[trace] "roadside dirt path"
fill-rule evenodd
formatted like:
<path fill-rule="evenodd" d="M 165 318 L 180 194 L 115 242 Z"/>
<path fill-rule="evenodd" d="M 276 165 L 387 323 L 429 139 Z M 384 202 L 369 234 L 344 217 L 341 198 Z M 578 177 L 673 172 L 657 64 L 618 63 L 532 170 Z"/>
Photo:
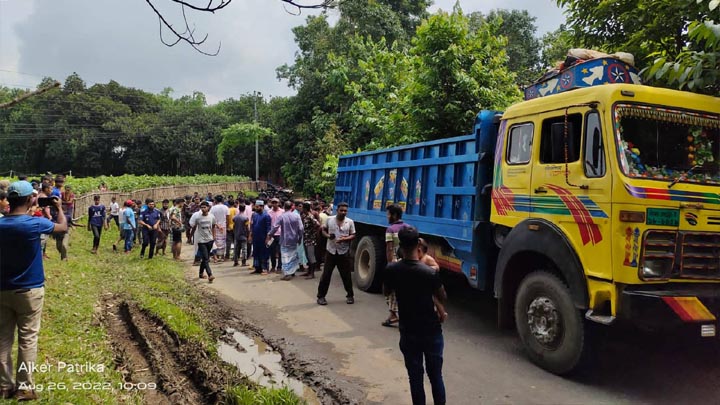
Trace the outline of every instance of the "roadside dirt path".
<path fill-rule="evenodd" d="M 720 344 L 697 338 L 616 330 L 609 333 L 599 350 L 602 355 L 594 369 L 577 378 L 562 378 L 543 371 L 528 361 L 514 332 L 496 328 L 496 303 L 490 296 L 450 283 L 449 321 L 445 324 L 444 376 L 449 404 L 528 404 L 705 403 L 716 402 L 720 390 L 715 382 L 720 378 L 720 369 L 717 365 Z M 387 315 L 384 298 L 380 295 L 355 291 L 355 305 L 346 305 L 340 277 L 335 272 L 328 296 L 329 306 L 318 306 L 315 302 L 318 279 L 306 280 L 297 277 L 291 281 L 280 281 L 278 276 L 250 275 L 248 267 L 233 267 L 231 262 L 212 265 L 217 280 L 212 284 L 197 279 L 197 267 L 186 266 L 186 274 L 203 290 L 213 294 L 243 322 L 249 325 L 283 354 L 285 367 L 318 387 L 329 387 L 336 397 L 321 396 L 324 403 L 410 404 L 410 397 L 406 373 L 398 345 L 398 329 L 382 327 L 380 323 Z M 184 245 L 184 255 L 191 263 L 192 246 Z M 426 392 L 431 403 L 430 389 L 426 381 Z M 668 372 L 672 375 L 672 383 L 668 383 Z"/>
<path fill-rule="evenodd" d="M 259 329 L 266 340 L 280 347 L 289 366 L 303 368 L 302 373 L 308 373 L 322 380 L 329 381 L 346 395 L 354 403 L 378 403 L 409 404 L 410 393 L 407 384 L 407 377 L 400 352 L 397 346 L 399 335 L 396 328 L 384 328 L 380 324 L 385 314 L 378 311 L 373 302 L 372 309 L 380 318 L 372 324 L 359 323 L 358 314 L 369 310 L 369 302 L 361 300 L 368 296 L 360 291 L 356 291 L 356 297 L 362 298 L 353 305 L 347 305 L 339 276 L 334 280 L 328 298 L 329 306 L 322 307 L 314 303 L 318 278 L 309 281 L 298 277 L 291 281 L 281 281 L 278 275 L 259 276 L 251 275 L 248 267 L 232 267 L 231 261 L 220 264 L 211 265 L 216 278 L 213 284 L 208 284 L 206 280 L 196 280 L 197 284 L 203 288 L 221 293 L 218 297 L 223 303 L 234 310 L 237 317 Z M 187 269 L 187 276 L 197 279 L 197 266 Z M 186 250 L 191 251 L 191 247 L 185 245 Z"/>

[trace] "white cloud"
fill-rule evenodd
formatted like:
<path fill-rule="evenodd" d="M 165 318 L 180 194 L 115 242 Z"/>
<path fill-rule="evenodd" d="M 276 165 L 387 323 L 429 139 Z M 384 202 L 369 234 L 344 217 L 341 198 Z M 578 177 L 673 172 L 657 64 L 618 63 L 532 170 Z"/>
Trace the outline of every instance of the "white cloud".
<path fill-rule="evenodd" d="M 158 20 L 144 1 L 110 0 L 0 0 L 0 83 L 35 85 L 43 75 L 62 80 L 74 71 L 88 82 L 106 82 L 112 79 L 126 85 L 156 92 L 171 86 L 179 95 L 201 90 L 213 102 L 258 90 L 267 95 L 290 95 L 293 91 L 276 79 L 275 68 L 285 63 L 292 63 L 297 48 L 293 41 L 292 27 L 303 24 L 308 13 L 298 17 L 288 13 L 279 0 L 235 0 L 226 8 L 213 15 L 190 13 L 189 17 L 199 34 L 208 33 L 206 50 L 214 50 L 218 43 L 222 43 L 221 53 L 215 57 L 202 56 L 183 43 L 168 49 L 158 39 Z M 531 14 L 537 16 L 540 33 L 557 28 L 564 18 L 551 0 L 464 0 L 460 2 L 464 12 L 481 11 L 486 12 L 495 8 L 527 8 Z M 178 9 L 167 0 L 154 0 L 177 25 L 182 23 Z M 438 0 L 434 8 L 451 9 L 456 0 Z M 35 76 L 18 75 L 3 70 L 27 73 Z"/>

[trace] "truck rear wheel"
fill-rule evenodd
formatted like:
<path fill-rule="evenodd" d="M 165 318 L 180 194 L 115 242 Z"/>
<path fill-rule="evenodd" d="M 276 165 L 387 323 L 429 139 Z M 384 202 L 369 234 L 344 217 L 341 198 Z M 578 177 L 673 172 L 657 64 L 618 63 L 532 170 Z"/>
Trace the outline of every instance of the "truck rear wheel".
<path fill-rule="evenodd" d="M 526 276 L 521 283 L 515 299 L 515 320 L 518 333 L 528 355 L 535 364 L 555 374 L 561 375 L 573 372 L 583 363 L 588 351 L 589 333 L 586 329 L 580 312 L 574 306 L 568 287 L 557 276 L 545 271 L 535 271 Z"/>
<path fill-rule="evenodd" d="M 357 246 L 355 257 L 353 278 L 357 287 L 362 291 L 371 292 L 377 292 L 380 290 L 382 281 L 381 273 L 385 265 L 385 249 L 381 238 L 374 236 L 363 236 Z"/>

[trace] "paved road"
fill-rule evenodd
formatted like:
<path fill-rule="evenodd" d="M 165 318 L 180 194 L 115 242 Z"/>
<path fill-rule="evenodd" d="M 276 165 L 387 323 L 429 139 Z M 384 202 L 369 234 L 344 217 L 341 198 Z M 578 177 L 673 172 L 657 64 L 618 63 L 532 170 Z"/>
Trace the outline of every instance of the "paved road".
<path fill-rule="evenodd" d="M 444 376 L 450 404 L 615 404 L 620 403 L 707 404 L 720 402 L 720 343 L 697 338 L 616 330 L 611 331 L 600 348 L 601 355 L 595 367 L 582 376 L 571 379 L 555 376 L 536 367 L 527 360 L 513 331 L 500 331 L 496 326 L 495 301 L 487 295 L 451 282 L 449 311 L 450 317 L 445 325 L 445 357 Z M 398 345 L 398 329 L 382 327 L 379 323 L 387 316 L 383 296 L 356 291 L 356 305 L 346 305 L 339 275 L 335 273 L 328 297 L 329 305 L 324 308 L 315 304 L 317 279 L 310 281 L 297 278 L 288 282 L 280 281 L 278 276 L 250 275 L 246 268 L 234 268 L 228 263 L 214 266 L 217 279 L 213 285 L 201 284 L 235 300 L 241 316 L 271 334 L 283 337 L 288 344 L 287 350 L 297 353 L 317 366 L 324 367 L 336 374 L 340 386 L 364 403 L 410 404 L 407 379 Z M 188 270 L 188 274 L 196 275 L 196 269 Z"/>

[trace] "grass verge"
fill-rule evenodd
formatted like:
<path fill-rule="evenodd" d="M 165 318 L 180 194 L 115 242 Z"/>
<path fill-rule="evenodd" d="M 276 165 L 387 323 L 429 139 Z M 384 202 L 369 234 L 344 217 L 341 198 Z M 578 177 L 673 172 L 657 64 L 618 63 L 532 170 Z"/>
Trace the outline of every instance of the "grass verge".
<path fill-rule="evenodd" d="M 52 239 L 48 241 L 47 253 L 52 257 L 45 261 L 46 293 L 39 341 L 38 364 L 47 368 L 34 374 L 36 389 L 40 395 L 39 403 L 108 404 L 122 403 L 139 404 L 143 402 L 142 396 L 136 391 L 125 390 L 123 376 L 115 367 L 113 350 L 106 329 L 98 319 L 102 297 L 118 295 L 137 304 L 160 319 L 182 339 L 199 343 L 210 356 L 217 357 L 215 330 L 209 323 L 211 318 L 203 315 L 212 309 L 204 306 L 200 293 L 185 280 L 183 264 L 172 261 L 168 247 L 168 257 L 158 257 L 152 260 L 140 260 L 136 251 L 128 255 L 112 253 L 109 247 L 117 233 L 115 228 L 104 234 L 99 255 L 90 254 L 92 236 L 81 227 L 72 230 L 69 262 L 61 262 Z M 292 392 L 285 390 L 269 390 L 251 386 L 239 386 L 228 389 L 230 403 L 288 404 L 303 403 Z M 257 393 L 255 402 L 244 402 L 250 393 Z M 0 404 L 14 402 L 0 400 Z"/>
<path fill-rule="evenodd" d="M 253 389 L 243 386 L 238 386 L 228 389 L 228 395 L 229 399 L 227 405 L 249 405 L 262 404 L 285 405 L 299 405 L 303 403 L 289 388 L 275 389 L 270 389 L 263 387 Z"/>

